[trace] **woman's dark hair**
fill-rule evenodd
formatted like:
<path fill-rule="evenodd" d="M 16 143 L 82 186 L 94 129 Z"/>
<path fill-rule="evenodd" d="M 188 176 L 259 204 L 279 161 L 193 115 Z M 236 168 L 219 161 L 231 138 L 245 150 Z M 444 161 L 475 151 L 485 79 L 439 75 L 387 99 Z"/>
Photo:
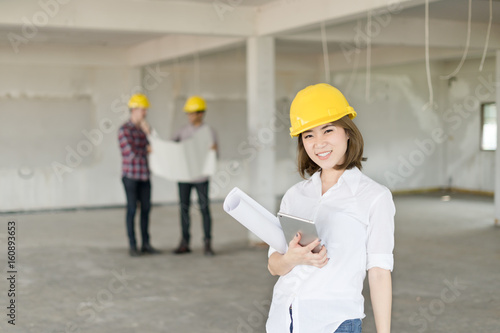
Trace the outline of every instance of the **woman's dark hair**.
<path fill-rule="evenodd" d="M 347 145 L 347 149 L 345 155 L 344 163 L 334 166 L 335 170 L 350 169 L 356 167 L 361 170 L 362 168 L 362 162 L 367 160 L 363 156 L 364 141 L 361 133 L 349 116 L 345 116 L 331 123 L 335 126 L 342 127 L 349 137 Z M 311 176 L 321 168 L 316 163 L 311 160 L 306 151 L 302 139 L 302 132 L 298 138 L 298 170 L 302 178 L 306 178 L 306 174 Z"/>

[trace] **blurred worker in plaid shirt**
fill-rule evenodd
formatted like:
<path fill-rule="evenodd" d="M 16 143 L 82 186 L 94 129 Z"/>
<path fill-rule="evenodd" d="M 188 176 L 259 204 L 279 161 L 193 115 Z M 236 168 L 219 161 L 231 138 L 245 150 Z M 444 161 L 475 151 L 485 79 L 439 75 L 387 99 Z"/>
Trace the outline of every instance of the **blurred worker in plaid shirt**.
<path fill-rule="evenodd" d="M 150 134 L 150 128 L 145 119 L 149 106 L 149 102 L 146 96 L 141 94 L 136 94 L 131 97 L 128 104 L 130 111 L 130 120 L 121 126 L 119 130 L 119 141 L 122 157 L 122 180 L 126 193 L 127 203 L 126 224 L 130 247 L 129 252 L 130 256 L 136 257 L 142 254 L 156 254 L 160 252 L 151 246 L 149 236 L 149 214 L 151 206 L 151 186 L 149 177 L 150 175 L 147 156 L 150 150 L 149 143 L 146 136 Z M 142 239 L 141 252 L 138 251 L 135 234 L 134 221 L 137 205 L 139 201 L 141 210 L 140 217 L 140 227 Z"/>

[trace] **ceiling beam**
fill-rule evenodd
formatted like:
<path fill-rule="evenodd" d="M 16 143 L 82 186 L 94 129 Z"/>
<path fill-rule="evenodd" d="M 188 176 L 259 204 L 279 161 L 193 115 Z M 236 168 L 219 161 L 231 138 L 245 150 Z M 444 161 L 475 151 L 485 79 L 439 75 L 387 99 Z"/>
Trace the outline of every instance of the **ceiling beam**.
<path fill-rule="evenodd" d="M 412 63 L 423 63 L 423 50 L 419 47 L 410 47 L 389 46 L 385 47 L 372 47 L 370 64 L 372 68 L 388 66 L 394 66 Z M 335 72 L 352 71 L 355 67 L 358 71 L 364 71 L 366 67 L 366 50 L 358 53 L 348 55 L 342 52 L 333 52 L 329 55 L 331 66 L 331 70 Z M 435 61 L 458 58 L 462 56 L 462 51 L 448 48 L 433 48 L 430 57 L 430 61 Z M 323 55 L 318 56 L 318 62 L 323 63 Z M 397 53 L 397 57 L 393 56 Z"/>
<path fill-rule="evenodd" d="M 274 2 L 259 8 L 256 25 L 257 35 L 275 35 L 293 32 L 313 27 L 317 27 L 322 21 L 327 25 L 333 23 L 341 23 L 361 18 L 366 18 L 367 12 L 371 11 L 375 14 L 380 13 L 385 13 L 391 16 L 396 15 L 406 8 L 422 5 L 424 0 L 357 0 L 343 1 L 321 0 L 285 0 Z M 444 0 L 430 0 L 430 2 L 436 2 Z"/>
<path fill-rule="evenodd" d="M 199 3 L 187 2 L 153 1 L 119 0 L 55 0 L 49 1 L 27 0 L 1 0 L 0 5 L 0 26 L 8 27 L 10 31 L 20 34 L 28 34 L 35 29 L 59 29 L 83 31 L 102 31 L 180 34 L 234 36 L 248 36 L 254 34 L 254 24 L 256 12 L 253 8 L 238 6 L 217 7 L 218 2 Z"/>
<path fill-rule="evenodd" d="M 372 17 L 372 36 L 371 43 L 378 45 L 425 46 L 424 30 L 425 24 L 424 18 L 398 17 L 391 17 Z M 467 22 L 432 19 L 430 22 L 430 47 L 439 47 L 462 48 L 465 46 L 467 33 Z M 357 46 L 366 45 L 368 38 L 368 32 L 366 19 L 358 22 L 349 22 L 327 28 L 326 37 L 329 42 L 334 42 L 345 43 Z M 482 49 L 484 46 L 488 24 L 473 22 L 471 26 L 470 48 L 475 48 Z M 298 41 L 312 41 L 321 42 L 320 30 L 316 30 L 280 37 L 280 39 Z M 500 49 L 500 25 L 492 25 L 489 43 L 489 49 Z"/>
<path fill-rule="evenodd" d="M 198 36 L 180 35 L 171 35 L 139 44 L 129 49 L 127 54 L 129 65 L 134 66 L 141 66 L 170 60 L 194 54 L 200 54 L 233 46 L 239 44 L 244 44 L 245 38 L 233 37 Z"/>

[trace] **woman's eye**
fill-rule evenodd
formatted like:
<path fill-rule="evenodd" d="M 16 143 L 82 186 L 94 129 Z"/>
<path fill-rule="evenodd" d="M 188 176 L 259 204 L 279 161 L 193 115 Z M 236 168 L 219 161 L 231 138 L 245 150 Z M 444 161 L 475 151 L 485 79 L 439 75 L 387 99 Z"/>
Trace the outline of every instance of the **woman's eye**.
<path fill-rule="evenodd" d="M 333 131 L 333 129 L 327 129 L 326 131 L 325 129 L 325 134 L 329 133 Z"/>
<path fill-rule="evenodd" d="M 304 138 L 305 139 L 311 138 L 313 136 L 311 135 L 305 135 Z"/>

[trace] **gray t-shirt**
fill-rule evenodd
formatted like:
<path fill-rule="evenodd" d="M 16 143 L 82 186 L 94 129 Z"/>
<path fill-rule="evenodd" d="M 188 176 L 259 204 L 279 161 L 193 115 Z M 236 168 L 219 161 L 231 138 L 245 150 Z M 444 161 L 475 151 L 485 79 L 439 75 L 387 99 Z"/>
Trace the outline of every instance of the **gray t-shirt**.
<path fill-rule="evenodd" d="M 178 131 L 172 138 L 173 141 L 178 142 L 188 139 L 194 135 L 198 130 L 206 126 L 209 128 L 212 138 L 212 145 L 218 145 L 217 135 L 214 129 L 210 125 L 206 124 L 202 124 L 199 126 L 194 126 L 191 124 L 187 124 Z M 208 181 L 210 177 L 203 177 L 190 181 L 190 183 L 200 183 Z"/>

